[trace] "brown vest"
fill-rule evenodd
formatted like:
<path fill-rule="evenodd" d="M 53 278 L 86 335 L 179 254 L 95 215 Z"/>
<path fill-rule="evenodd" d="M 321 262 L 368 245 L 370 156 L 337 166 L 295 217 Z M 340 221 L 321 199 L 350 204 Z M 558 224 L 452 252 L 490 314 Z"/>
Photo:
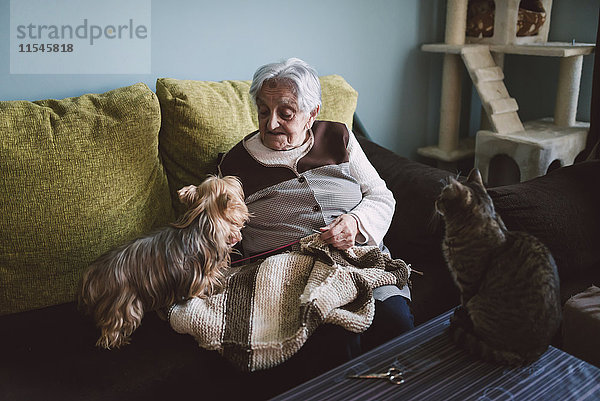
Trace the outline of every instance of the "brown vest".
<path fill-rule="evenodd" d="M 223 176 L 228 175 L 238 176 L 243 184 L 244 192 L 246 197 L 260 190 L 285 181 L 296 178 L 302 173 L 312 169 L 328 165 L 336 165 L 341 163 L 348 162 L 347 146 L 349 138 L 348 131 L 344 123 L 326 121 L 316 121 L 312 127 L 314 142 L 310 151 L 300 159 L 297 166 L 298 172 L 286 167 L 277 167 L 265 166 L 254 159 L 247 151 L 241 141 L 232 148 L 223 158 L 219 166 L 219 170 Z M 259 131 L 255 131 L 247 136 L 244 140 L 254 135 Z"/>

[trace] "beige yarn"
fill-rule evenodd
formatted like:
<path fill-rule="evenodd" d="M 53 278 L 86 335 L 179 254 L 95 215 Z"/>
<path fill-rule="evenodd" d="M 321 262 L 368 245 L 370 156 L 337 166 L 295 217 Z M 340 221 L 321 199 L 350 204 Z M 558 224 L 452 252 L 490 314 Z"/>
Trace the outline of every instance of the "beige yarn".
<path fill-rule="evenodd" d="M 301 239 L 300 250 L 281 254 L 232 270 L 224 291 L 205 299 L 195 298 L 171 308 L 169 316 L 170 324 L 176 332 L 193 335 L 201 347 L 219 352 L 242 370 L 252 371 L 270 368 L 282 363 L 296 353 L 320 323 L 333 323 L 354 332 L 361 332 L 370 327 L 374 314 L 373 288 L 384 285 L 397 285 L 401 287 L 407 283 L 410 269 L 402 260 L 393 260 L 374 246 L 354 247 L 347 251 L 339 251 L 321 241 L 318 233 Z"/>

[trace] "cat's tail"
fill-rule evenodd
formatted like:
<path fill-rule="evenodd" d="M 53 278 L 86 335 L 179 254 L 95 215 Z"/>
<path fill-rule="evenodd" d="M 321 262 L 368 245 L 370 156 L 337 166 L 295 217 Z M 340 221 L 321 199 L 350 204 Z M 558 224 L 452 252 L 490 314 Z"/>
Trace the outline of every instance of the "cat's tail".
<path fill-rule="evenodd" d="M 448 332 L 452 340 L 460 347 L 488 362 L 496 363 L 513 367 L 525 366 L 534 362 L 540 357 L 543 352 L 531 352 L 526 355 L 508 350 L 503 350 L 492 347 L 474 333 L 472 323 L 465 310 L 459 307 L 455 311 L 454 315 L 450 319 L 450 324 Z"/>

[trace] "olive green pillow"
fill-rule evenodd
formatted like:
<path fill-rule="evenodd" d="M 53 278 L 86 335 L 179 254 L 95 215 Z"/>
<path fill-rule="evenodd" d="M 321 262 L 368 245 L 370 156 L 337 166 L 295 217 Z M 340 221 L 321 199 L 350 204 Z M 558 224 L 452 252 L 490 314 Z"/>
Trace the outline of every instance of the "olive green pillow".
<path fill-rule="evenodd" d="M 246 135 L 258 129 L 256 110 L 249 95 L 250 81 L 224 81 L 220 82 L 181 80 L 160 77 L 155 85 L 161 106 L 162 122 L 160 137 L 160 150 L 168 177 L 175 208 L 181 212 L 175 191 L 186 185 L 197 184 L 203 180 L 207 174 L 216 172 L 218 154 L 227 151 Z M 351 128 L 353 115 L 356 107 L 358 94 L 340 75 L 328 75 L 320 78 L 322 89 L 322 109 L 317 119 L 344 122 Z"/>
<path fill-rule="evenodd" d="M 73 300 L 82 270 L 104 252 L 170 220 L 173 216 L 167 181 L 158 154 L 158 134 L 160 126 L 160 108 L 156 95 L 143 83 L 100 94 L 90 94 L 61 100 L 23 101 L 0 101 L 0 244 L 0 315 L 58 304 Z"/>

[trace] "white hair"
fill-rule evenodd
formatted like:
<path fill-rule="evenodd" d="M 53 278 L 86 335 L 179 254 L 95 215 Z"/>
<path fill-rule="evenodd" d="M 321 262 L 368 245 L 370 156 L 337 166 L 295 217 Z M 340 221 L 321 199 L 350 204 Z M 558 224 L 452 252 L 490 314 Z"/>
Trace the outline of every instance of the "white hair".
<path fill-rule="evenodd" d="M 278 63 L 272 63 L 264 65 L 258 68 L 253 77 L 253 80 L 249 92 L 255 104 L 259 93 L 265 81 L 273 79 L 286 81 L 291 83 L 293 91 L 296 96 L 299 109 L 304 112 L 308 113 L 314 110 L 317 106 L 321 106 L 321 88 L 319 79 L 316 70 L 302 60 L 295 58 L 290 58 Z"/>

